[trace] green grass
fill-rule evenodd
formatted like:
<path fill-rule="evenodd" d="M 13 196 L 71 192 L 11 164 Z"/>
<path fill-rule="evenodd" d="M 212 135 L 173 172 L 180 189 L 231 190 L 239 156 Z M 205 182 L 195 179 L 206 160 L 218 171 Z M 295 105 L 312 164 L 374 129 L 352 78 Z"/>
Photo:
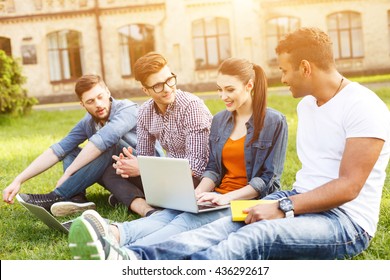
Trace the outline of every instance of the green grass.
<path fill-rule="evenodd" d="M 390 74 L 383 74 L 379 75 L 367 76 L 362 76 L 348 77 L 349 80 L 360 83 L 373 83 L 388 82 L 390 79 Z"/>
<path fill-rule="evenodd" d="M 383 82 L 388 83 L 390 80 L 390 74 L 377 74 L 379 75 L 361 76 L 344 76 L 347 78 L 352 81 L 357 82 L 363 84 L 377 83 L 381 83 Z M 281 86 L 285 86 L 278 80 L 274 80 L 276 81 L 272 81 L 269 86 L 276 87 Z"/>
<path fill-rule="evenodd" d="M 86 112 L 81 110 L 48 112 L 44 111 L 34 111 L 29 115 L 23 118 L 13 118 L 0 116 L 0 188 L 4 189 L 32 160 L 53 143 L 61 139 Z M 0 207 L 1 214 L 0 219 L 0 260 L 49 260 L 70 259 L 66 235 L 50 229 L 34 217 L 17 203 L 11 206 L 1 202 Z M 286 115 L 289 127 L 289 137 L 287 155 L 282 181 L 283 188 L 289 189 L 294 181 L 295 175 L 300 166 L 295 150 L 295 135 L 297 122 L 296 111 L 296 105 L 300 101 L 292 98 L 288 95 L 272 94 L 269 98 L 268 105 L 282 112 Z M 390 259 L 390 178 L 388 177 L 385 184 L 381 208 L 380 220 L 377 234 L 368 250 L 354 259 Z M 104 216 L 112 220 L 121 221 L 129 220 L 139 217 L 135 215 L 128 215 L 125 207 L 110 208 L 106 203 L 109 193 L 100 186 L 96 184 L 88 189 L 87 194 L 88 198 L 96 203 L 98 211 Z M 22 187 L 22 192 L 43 193 L 51 191 L 62 174 L 62 165 L 58 164 L 50 170 L 26 182 Z M 205 101 L 213 114 L 225 108 L 221 101 L 210 99 Z M 381 89 L 376 92 L 390 107 L 390 89 Z M 60 218 L 63 221 L 73 217 Z M 390 173 L 389 166 L 386 174 Z"/>

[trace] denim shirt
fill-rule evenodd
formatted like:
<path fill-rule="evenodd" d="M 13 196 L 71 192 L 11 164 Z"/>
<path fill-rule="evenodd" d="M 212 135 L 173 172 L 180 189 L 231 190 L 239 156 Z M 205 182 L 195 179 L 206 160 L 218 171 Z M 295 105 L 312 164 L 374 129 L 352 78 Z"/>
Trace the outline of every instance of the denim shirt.
<path fill-rule="evenodd" d="M 253 134 L 253 117 L 246 123 L 247 133 L 245 140 L 245 164 L 248 183 L 258 192 L 260 198 L 280 189 L 280 179 L 283 169 L 286 154 L 288 133 L 288 128 L 285 116 L 273 109 L 267 108 L 264 125 L 260 133 L 259 137 L 254 143 L 250 144 Z M 210 150 L 210 156 L 209 161 L 203 176 L 209 178 L 217 185 L 219 185 L 226 171 L 222 164 L 222 150 L 225 144 L 232 132 L 234 125 L 234 116 L 231 112 L 224 110 L 214 116 L 212 123 L 209 140 Z"/>
<path fill-rule="evenodd" d="M 101 128 L 97 130 L 95 125 L 96 123 L 92 116 L 88 113 L 84 116 L 68 134 L 68 135 L 61 140 L 50 147 L 59 159 L 61 160 L 73 150 L 86 140 L 89 139 L 102 153 L 115 145 L 119 145 L 125 147 L 130 146 L 136 149 L 137 145 L 136 128 L 138 109 L 138 105 L 130 100 L 116 100 L 111 97 L 111 111 L 107 123 Z M 156 153 L 160 155 L 163 154 L 161 146 Z"/>

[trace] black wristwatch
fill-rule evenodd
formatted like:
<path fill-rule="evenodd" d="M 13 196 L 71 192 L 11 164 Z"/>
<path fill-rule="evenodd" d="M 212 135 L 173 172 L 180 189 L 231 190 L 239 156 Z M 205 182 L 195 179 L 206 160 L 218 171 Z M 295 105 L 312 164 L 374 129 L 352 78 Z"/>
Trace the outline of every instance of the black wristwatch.
<path fill-rule="evenodd" d="M 286 197 L 279 200 L 279 209 L 283 211 L 285 214 L 285 218 L 293 218 L 294 216 L 294 207 L 292 201 L 287 197 Z"/>

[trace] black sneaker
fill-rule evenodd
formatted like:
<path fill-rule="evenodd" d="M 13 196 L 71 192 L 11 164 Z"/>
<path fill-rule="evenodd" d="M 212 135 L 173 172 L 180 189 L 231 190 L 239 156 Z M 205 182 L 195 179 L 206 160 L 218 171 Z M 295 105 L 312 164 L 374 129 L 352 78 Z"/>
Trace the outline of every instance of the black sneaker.
<path fill-rule="evenodd" d="M 119 200 L 112 194 L 110 194 L 110 196 L 108 198 L 108 202 L 110 206 L 115 208 L 116 206 L 120 204 Z"/>
<path fill-rule="evenodd" d="M 145 217 L 148 217 L 158 213 L 162 211 L 158 209 L 151 209 L 153 210 L 149 210 L 146 214 Z"/>
<path fill-rule="evenodd" d="M 19 194 L 20 197 L 27 203 L 28 203 L 40 206 L 44 208 L 48 211 L 50 212 L 51 207 L 54 203 L 59 202 L 65 200 L 64 198 L 58 195 L 53 192 L 46 194 Z"/>
<path fill-rule="evenodd" d="M 76 195 L 72 197 L 71 197 L 70 201 L 77 203 L 85 203 L 90 201 L 86 198 L 86 197 L 85 193 L 80 193 Z"/>

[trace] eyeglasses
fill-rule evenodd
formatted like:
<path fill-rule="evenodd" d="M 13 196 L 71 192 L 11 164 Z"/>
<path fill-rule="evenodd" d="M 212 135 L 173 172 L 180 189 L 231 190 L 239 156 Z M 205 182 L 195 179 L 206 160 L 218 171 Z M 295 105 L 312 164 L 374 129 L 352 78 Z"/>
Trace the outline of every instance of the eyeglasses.
<path fill-rule="evenodd" d="M 150 86 L 145 86 L 146 89 L 153 89 L 155 93 L 160 93 L 164 90 L 165 84 L 170 87 L 171 87 L 175 86 L 177 82 L 176 75 L 172 73 L 171 72 L 172 76 L 165 80 L 167 81 L 164 82 L 155 84 L 155 85 L 148 87 Z"/>

